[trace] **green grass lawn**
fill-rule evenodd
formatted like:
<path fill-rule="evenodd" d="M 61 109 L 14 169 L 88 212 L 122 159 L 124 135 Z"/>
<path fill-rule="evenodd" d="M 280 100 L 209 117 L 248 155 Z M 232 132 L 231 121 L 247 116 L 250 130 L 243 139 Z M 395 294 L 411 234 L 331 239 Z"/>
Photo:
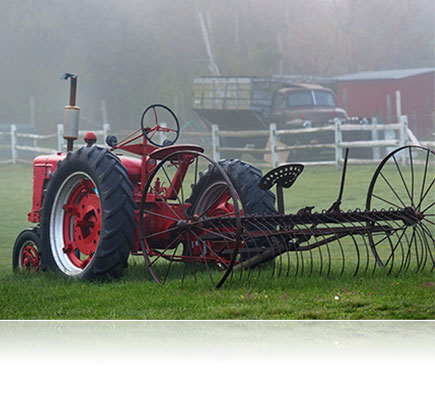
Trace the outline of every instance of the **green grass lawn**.
<path fill-rule="evenodd" d="M 0 226 L 0 319 L 433 319 L 435 315 L 435 275 L 427 267 L 423 273 L 392 274 L 388 276 L 378 268 L 375 274 L 363 273 L 353 276 L 351 272 L 345 272 L 342 276 L 335 272 L 328 276 L 308 275 L 277 278 L 265 273 L 249 280 L 233 278 L 222 290 L 211 290 L 205 273 L 199 276 L 200 285 L 188 281 L 183 284 L 174 279 L 161 286 L 152 280 L 140 258 L 132 257 L 126 272 L 120 280 L 102 283 L 70 280 L 48 273 L 30 274 L 13 274 L 11 266 L 12 250 L 15 239 L 21 230 L 31 225 L 26 219 L 31 207 L 32 185 L 32 169 L 27 166 L 1 166 L 0 171 L 0 217 L 2 222 Z M 334 167 L 307 167 L 294 186 L 286 192 L 286 212 L 292 212 L 306 205 L 315 205 L 317 210 L 328 208 L 337 196 L 341 173 Z M 374 167 L 349 166 L 343 202 L 343 209 L 364 208 L 367 191 Z"/>

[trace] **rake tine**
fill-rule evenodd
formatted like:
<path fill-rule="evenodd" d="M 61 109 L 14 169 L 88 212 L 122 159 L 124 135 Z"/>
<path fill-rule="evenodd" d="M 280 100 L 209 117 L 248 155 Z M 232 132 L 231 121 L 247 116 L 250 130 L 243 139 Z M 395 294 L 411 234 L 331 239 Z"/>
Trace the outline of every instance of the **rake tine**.
<path fill-rule="evenodd" d="M 318 245 L 317 247 L 319 251 L 319 258 L 320 264 L 319 271 L 319 275 L 321 275 L 323 264 L 323 259 L 321 249 L 322 246 Z M 318 227 L 318 224 L 322 221 L 320 221 L 317 213 L 315 213 L 313 219 L 315 223 L 315 226 Z M 318 244 L 317 236 L 314 236 L 314 239 L 317 244 Z M 321 238 L 325 238 L 323 234 Z"/>
<path fill-rule="evenodd" d="M 341 277 L 343 274 L 345 269 L 346 259 L 345 254 L 342 243 L 341 242 L 342 238 L 338 238 L 337 241 L 338 245 L 339 245 L 342 262 L 342 266 L 340 274 Z M 346 226 L 342 223 L 339 224 L 339 225 L 344 228 Z M 329 275 L 329 270 L 328 273 Z"/>
<path fill-rule="evenodd" d="M 420 228 L 424 246 L 424 261 L 422 264 L 422 270 L 423 270 L 429 255 L 430 255 L 430 249 L 428 241 L 422 226 L 418 227 L 419 230 Z M 422 223 L 421 225 L 423 225 Z"/>
<path fill-rule="evenodd" d="M 368 245 L 366 240 L 365 235 L 360 235 L 364 244 L 364 245 L 366 252 L 366 260 L 367 258 L 366 266 L 364 272 L 364 274 L 368 274 L 367 273 L 369 267 L 370 261 L 370 255 Z"/>
<path fill-rule="evenodd" d="M 432 246 L 432 250 L 434 250 L 434 251 L 431 251 L 431 247 L 429 243 L 429 242 L 426 241 L 428 248 L 428 254 L 430 255 L 432 262 L 432 267 L 431 272 L 433 272 L 435 268 L 435 261 L 433 255 L 434 253 L 435 255 L 435 241 L 434 236 L 433 238 L 432 233 L 427 227 L 427 226 L 422 223 L 421 226 L 421 228 L 425 237 L 428 236 L 433 240 L 431 240 Z"/>
<path fill-rule="evenodd" d="M 350 236 L 354 244 L 357 255 L 357 264 L 355 268 L 355 271 L 353 275 L 356 276 L 358 272 L 360 263 L 360 254 L 358 245 L 354 237 L 354 234 L 352 233 L 348 236 Z"/>
<path fill-rule="evenodd" d="M 281 244 L 280 248 L 283 247 L 285 248 L 285 251 L 283 251 L 287 254 L 288 258 L 288 262 L 289 260 L 289 249 L 287 243 L 286 237 L 284 236 L 279 236 L 279 240 L 280 240 L 282 244 Z M 279 265 L 278 278 L 281 277 L 282 267 L 283 269 L 282 258 L 282 254 L 283 254 L 282 252 L 279 256 Z M 274 220 L 274 225 L 279 226 L 280 226 L 277 222 L 275 218 Z"/>
<path fill-rule="evenodd" d="M 309 277 L 311 277 L 313 269 L 313 255 L 311 247 L 309 250 L 310 258 L 310 268 Z M 311 232 L 311 228 L 304 224 L 303 226 L 310 232 Z M 313 235 L 314 234 L 310 233 L 310 235 L 312 238 Z M 309 244 L 309 241 L 311 238 L 309 239 L 308 242 Z"/>
<path fill-rule="evenodd" d="M 419 254 L 417 245 L 417 241 L 415 240 L 416 258 L 417 264 L 417 268 L 416 270 L 417 274 L 420 270 L 420 266 L 425 265 L 421 262 L 422 260 L 423 259 L 419 258 Z M 424 252 L 423 247 L 424 247 L 423 240 L 418 229 L 416 229 L 417 235 L 418 236 L 421 247 L 421 251 Z"/>
<path fill-rule="evenodd" d="M 416 227 L 413 227 L 413 231 L 412 233 L 411 240 L 407 240 L 408 249 L 407 254 L 405 258 L 404 272 L 406 273 L 411 263 L 412 256 L 411 253 L 412 248 L 412 244 L 414 240 L 416 232 Z"/>
<path fill-rule="evenodd" d="M 248 259 L 251 263 L 252 257 L 259 254 L 257 247 L 254 248 L 255 251 L 254 255 L 251 255 L 251 249 L 248 245 L 247 247 L 248 251 Z M 253 265 L 250 263 L 247 269 L 248 269 L 247 275 L 248 274 L 247 278 L 249 281 L 251 274 L 251 272 Z M 255 243 L 254 239 L 250 231 L 245 231 L 251 239 L 248 241 L 253 241 L 251 242 Z M 241 280 L 242 279 L 243 269 L 240 269 L 240 273 L 239 280 Z"/>
<path fill-rule="evenodd" d="M 366 251 L 365 253 L 366 255 L 366 261 L 367 259 L 366 266 L 364 272 L 365 273 L 367 272 L 369 265 L 369 253 L 367 243 L 365 238 L 363 234 L 359 234 L 358 236 L 363 243 Z M 363 223 L 359 221 L 358 221 L 354 218 L 352 218 L 351 225 L 353 227 L 363 227 Z"/>
<path fill-rule="evenodd" d="M 425 237 L 424 232 L 420 232 L 421 237 L 421 241 L 423 258 L 421 265 L 419 265 L 417 272 L 421 271 L 423 270 L 425 265 L 428 258 L 428 252 Z M 417 228 L 418 231 L 421 231 L 419 230 L 421 229 Z"/>
<path fill-rule="evenodd" d="M 303 252 L 301 251 L 297 251 L 297 254 L 300 255 L 301 259 L 301 272 L 300 276 L 302 277 L 304 273 L 305 264 L 304 259 Z"/>
<path fill-rule="evenodd" d="M 269 246 L 272 250 L 272 255 L 271 259 L 273 263 L 272 277 L 274 275 L 275 269 L 275 263 L 274 261 L 275 257 L 279 254 L 275 254 L 275 247 L 270 238 L 268 235 L 265 235 L 265 237 L 268 242 Z M 268 229 L 268 227 L 262 224 L 261 219 L 258 223 L 260 227 L 260 230 L 265 231 L 269 230 Z M 261 267 L 259 265 L 258 271 L 258 275 L 256 276 L 260 277 L 261 271 Z"/>

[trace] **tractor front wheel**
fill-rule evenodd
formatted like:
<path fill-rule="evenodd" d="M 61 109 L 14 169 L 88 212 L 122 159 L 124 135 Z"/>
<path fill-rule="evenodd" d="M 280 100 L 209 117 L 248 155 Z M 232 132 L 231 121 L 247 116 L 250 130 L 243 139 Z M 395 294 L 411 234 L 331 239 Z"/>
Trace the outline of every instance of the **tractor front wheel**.
<path fill-rule="evenodd" d="M 135 226 L 134 217 L 135 206 L 132 187 L 125 168 L 117 157 L 105 149 L 95 146 L 81 148 L 75 152 L 68 153 L 65 159 L 60 161 L 50 180 L 45 192 L 41 214 L 41 251 L 44 267 L 67 276 L 85 279 L 118 277 L 127 265 L 127 261 L 132 245 Z"/>
<path fill-rule="evenodd" d="M 40 265 L 40 259 L 39 244 L 40 242 L 38 233 L 36 228 L 31 229 L 27 229 L 21 232 L 16 239 L 13 251 L 13 272 L 38 272 Z"/>

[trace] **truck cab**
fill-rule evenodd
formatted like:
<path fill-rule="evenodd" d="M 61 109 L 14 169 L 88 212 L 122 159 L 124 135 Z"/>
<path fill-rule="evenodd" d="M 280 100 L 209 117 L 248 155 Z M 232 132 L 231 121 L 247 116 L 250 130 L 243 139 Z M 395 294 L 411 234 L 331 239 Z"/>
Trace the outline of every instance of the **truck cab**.
<path fill-rule="evenodd" d="M 335 95 L 332 90 L 315 84 L 298 84 L 293 86 L 280 89 L 274 93 L 269 120 L 277 125 L 278 129 L 289 129 L 303 127 L 318 126 L 326 124 L 335 118 L 344 119 L 348 118 L 346 111 L 337 106 Z"/>

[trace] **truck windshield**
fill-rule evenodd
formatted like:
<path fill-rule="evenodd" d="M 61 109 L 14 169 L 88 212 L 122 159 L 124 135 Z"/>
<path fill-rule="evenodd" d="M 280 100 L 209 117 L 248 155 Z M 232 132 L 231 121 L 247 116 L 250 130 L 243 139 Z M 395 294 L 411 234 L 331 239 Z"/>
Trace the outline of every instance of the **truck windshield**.
<path fill-rule="evenodd" d="M 320 90 L 309 90 L 305 91 L 299 91 L 288 94 L 288 107 L 293 108 L 305 106 L 321 106 L 336 107 L 336 103 L 333 94 L 328 91 Z"/>
<path fill-rule="evenodd" d="M 299 107 L 304 106 L 313 106 L 314 104 L 314 100 L 311 91 L 306 90 L 308 91 L 299 91 L 291 93 L 288 96 L 288 107 L 291 108 Z"/>
<path fill-rule="evenodd" d="M 314 93 L 316 105 L 323 106 L 325 106 L 336 107 L 336 103 L 334 97 L 331 93 L 327 91 L 315 90 Z"/>

